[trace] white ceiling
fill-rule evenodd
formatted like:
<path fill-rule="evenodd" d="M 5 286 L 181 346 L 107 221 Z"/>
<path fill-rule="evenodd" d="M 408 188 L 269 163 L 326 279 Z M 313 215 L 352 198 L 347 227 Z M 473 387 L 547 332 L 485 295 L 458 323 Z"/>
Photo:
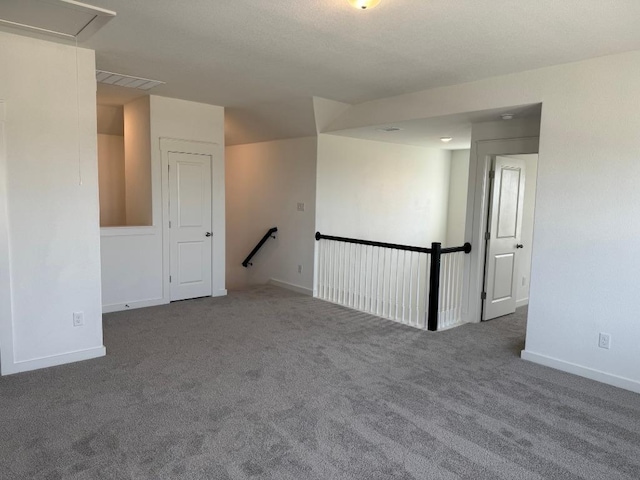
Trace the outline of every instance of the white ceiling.
<path fill-rule="evenodd" d="M 540 119 L 542 104 L 527 105 L 479 111 L 440 117 L 420 119 L 383 125 L 342 130 L 330 134 L 356 138 L 378 141 L 450 150 L 469 149 L 471 144 L 471 135 L 472 125 L 476 123 L 496 121 L 502 121 L 501 114 L 510 113 L 514 115 L 514 119 Z M 381 130 L 387 127 L 396 127 L 402 129 L 398 131 L 388 132 Z M 439 139 L 443 137 L 452 137 L 452 141 L 444 143 Z"/>
<path fill-rule="evenodd" d="M 90 0 L 97 6 L 117 11 L 117 17 L 82 45 L 96 49 L 97 68 L 167 82 L 150 93 L 227 107 L 227 139 L 228 145 L 315 134 L 312 95 L 353 104 L 373 99 L 620 52 L 640 49 L 640 0 L 384 0 L 375 10 L 357 11 L 344 0 L 152 0 Z M 469 140 L 469 118 L 460 118 L 456 126 L 451 118 L 423 125 L 407 125 L 393 137 L 400 143 L 415 143 L 419 135 L 436 135 L 448 126 L 456 140 L 447 148 L 456 148 Z M 99 85 L 100 103 L 121 104 L 140 95 L 140 91 Z M 380 132 L 350 132 L 354 136 L 379 136 Z"/>
<path fill-rule="evenodd" d="M 85 40 L 111 20 L 114 16 L 114 12 L 98 8 L 71 0 L 0 0 L 0 25 L 10 29 L 18 29 L 16 33 L 39 37 L 43 35 L 74 40 L 76 38 L 81 41 Z"/>
<path fill-rule="evenodd" d="M 640 48 L 640 0 L 384 0 L 375 10 L 359 11 L 349 6 L 346 0 L 191 0 L 187 2 L 171 0 L 90 0 L 97 6 L 116 11 L 118 16 L 84 44 L 97 50 L 97 65 L 99 69 L 166 81 L 167 85 L 156 88 L 152 93 L 225 106 L 242 107 L 294 98 L 318 96 L 348 103 L 354 103 L 438 86 L 447 85 Z"/>

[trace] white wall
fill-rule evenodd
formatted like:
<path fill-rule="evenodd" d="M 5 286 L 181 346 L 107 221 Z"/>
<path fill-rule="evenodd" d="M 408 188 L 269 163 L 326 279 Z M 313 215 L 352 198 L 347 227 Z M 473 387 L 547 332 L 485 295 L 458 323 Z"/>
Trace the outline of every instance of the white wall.
<path fill-rule="evenodd" d="M 419 246 L 429 246 L 431 242 L 445 242 L 447 233 L 447 208 L 449 192 L 450 151 L 387 143 L 323 134 L 318 139 L 317 198 L 316 228 L 323 234 L 358 238 L 370 240 Z"/>
<path fill-rule="evenodd" d="M 102 229 L 102 242 L 101 247 L 103 308 L 105 312 L 169 303 L 167 284 L 168 276 L 162 268 L 166 256 L 163 246 L 163 220 L 163 207 L 160 138 L 164 137 L 220 144 L 221 153 L 224 143 L 224 109 L 220 107 L 155 96 L 150 96 L 150 128 L 152 207 L 153 225 L 149 227 L 138 227 Z M 224 294 L 224 282 L 225 235 L 224 226 L 224 191 L 215 191 L 213 197 L 214 224 L 222 224 L 214 233 L 214 285 L 214 294 Z"/>
<path fill-rule="evenodd" d="M 640 392 L 640 347 L 640 324 L 637 320 L 636 290 L 640 249 L 633 247 L 640 235 L 640 191 L 636 183 L 640 175 L 640 117 L 637 113 L 637 100 L 640 96 L 640 50 L 591 60 L 487 79 L 471 83 L 434 89 L 366 103 L 352 108 L 332 124 L 332 129 L 350 128 L 524 104 L 543 103 L 540 137 L 532 270 L 526 345 L 524 358 L 614 384 Z M 612 335 L 611 350 L 598 349 L 598 335 L 602 331 Z"/>
<path fill-rule="evenodd" d="M 124 137 L 118 135 L 98 134 L 97 141 L 98 150 L 100 223 L 101 227 L 117 226 L 126 225 L 125 180 L 125 172 Z"/>
<path fill-rule="evenodd" d="M 111 105 L 103 105 L 97 104 L 97 130 L 98 134 L 113 135 L 124 136 L 124 111 L 123 106 Z"/>
<path fill-rule="evenodd" d="M 126 202 L 126 226 L 152 226 L 152 185 L 151 162 L 150 101 L 150 97 L 146 96 L 127 103 L 124 107 L 124 141 L 125 173 L 124 177 Z"/>
<path fill-rule="evenodd" d="M 8 215 L 0 215 L 0 261 L 4 271 L 1 298 L 4 307 L 0 311 L 0 345 L 2 374 L 19 372 L 103 355 L 100 283 L 100 252 L 97 162 L 96 88 L 94 52 L 0 32 L 0 99 L 6 103 L 5 141 L 5 169 L 0 168 L 0 186 L 0 195 L 4 195 L 0 207 L 6 206 Z M 84 312 L 84 327 L 73 327 L 73 312 Z"/>
<path fill-rule="evenodd" d="M 470 150 L 455 150 L 451 152 L 451 166 L 449 188 L 447 223 L 446 246 L 454 247 L 463 245 L 465 242 L 465 228 L 467 208 L 467 200 L 469 168 Z"/>
<path fill-rule="evenodd" d="M 317 137 L 299 138 L 226 147 L 227 230 L 227 288 L 240 288 L 273 280 L 297 287 L 300 291 L 311 294 L 313 286 L 313 279 Z M 241 263 L 266 232 L 273 226 L 278 227 L 277 239 L 268 241 L 254 259 L 252 268 L 244 268 Z M 297 211 L 297 203 L 305 203 L 305 212 Z M 298 265 L 303 265 L 303 272 L 298 274 Z"/>

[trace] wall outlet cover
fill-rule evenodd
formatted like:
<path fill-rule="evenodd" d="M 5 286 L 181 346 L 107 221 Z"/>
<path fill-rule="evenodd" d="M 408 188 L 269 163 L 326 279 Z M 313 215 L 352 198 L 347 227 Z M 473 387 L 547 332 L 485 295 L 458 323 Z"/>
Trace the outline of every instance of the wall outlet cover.
<path fill-rule="evenodd" d="M 76 327 L 85 325 L 84 324 L 84 316 L 83 312 L 74 312 L 73 315 L 73 325 Z"/>
<path fill-rule="evenodd" d="M 611 338 L 610 334 L 602 333 L 600 333 L 598 346 L 601 348 L 606 349 L 610 349 L 611 343 Z"/>

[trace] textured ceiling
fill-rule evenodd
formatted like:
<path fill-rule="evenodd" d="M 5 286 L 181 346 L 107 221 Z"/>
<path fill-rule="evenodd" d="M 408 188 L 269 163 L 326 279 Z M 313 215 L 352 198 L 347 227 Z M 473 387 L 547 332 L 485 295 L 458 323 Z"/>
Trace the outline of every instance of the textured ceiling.
<path fill-rule="evenodd" d="M 349 6 L 346 0 L 90 0 L 98 6 L 116 11 L 118 15 L 84 45 L 97 49 L 97 68 L 166 81 L 167 85 L 154 89 L 153 93 L 226 106 L 240 107 L 289 99 L 316 96 L 352 103 L 409 92 L 640 48 L 640 0 L 384 0 L 375 10 L 359 11 Z"/>
<path fill-rule="evenodd" d="M 472 112 L 447 116 L 406 121 L 372 127 L 365 127 L 342 130 L 331 134 L 369 140 L 451 150 L 468 149 L 471 144 L 472 125 L 477 123 L 503 121 L 501 115 L 507 113 L 514 115 L 514 122 L 523 119 L 531 119 L 531 121 L 540 121 L 542 104 L 534 104 Z M 397 131 L 387 132 L 382 129 L 389 127 L 401 128 Z M 451 137 L 452 141 L 444 143 L 439 139 L 443 137 Z"/>
<path fill-rule="evenodd" d="M 117 11 L 117 17 L 83 45 L 97 50 L 97 68 L 168 82 L 150 93 L 228 107 L 228 143 L 232 144 L 314 134 L 312 95 L 352 104 L 373 99 L 632 50 L 640 49 L 640 0 L 384 0 L 375 10 L 357 11 L 344 0 L 90 0 L 98 6 Z M 115 104 L 132 94 L 101 90 L 103 102 Z"/>

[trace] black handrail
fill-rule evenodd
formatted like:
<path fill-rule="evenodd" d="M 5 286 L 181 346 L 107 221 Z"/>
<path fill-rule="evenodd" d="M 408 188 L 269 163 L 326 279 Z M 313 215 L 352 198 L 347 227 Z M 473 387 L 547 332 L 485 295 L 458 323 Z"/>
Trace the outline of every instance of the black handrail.
<path fill-rule="evenodd" d="M 317 231 L 315 237 L 317 241 L 323 239 L 348 243 L 401 250 L 431 254 L 429 300 L 427 327 L 429 331 L 437 331 L 438 325 L 439 294 L 440 282 L 441 255 L 459 252 L 470 253 L 472 248 L 471 244 L 467 242 L 462 246 L 458 247 L 442 248 L 441 243 L 437 242 L 433 242 L 431 248 L 418 247 L 363 240 L 343 237 L 324 235 Z"/>
<path fill-rule="evenodd" d="M 348 243 L 364 245 L 378 247 L 423 253 L 431 253 L 431 250 L 427 248 L 387 243 L 372 241 L 362 240 L 344 237 L 324 235 L 319 232 L 316 232 L 315 237 L 317 241 L 323 239 Z"/>
<path fill-rule="evenodd" d="M 351 238 L 326 235 L 316 232 L 315 237 L 317 241 L 323 239 L 348 243 L 401 250 L 408 251 L 431 254 L 436 243 L 433 243 L 431 248 L 420 247 L 372 241 Z M 441 248 L 441 254 L 461 252 L 470 253 L 472 247 L 470 243 L 465 243 L 464 245 L 459 247 Z M 439 242 L 438 245 L 442 245 Z"/>
<path fill-rule="evenodd" d="M 278 230 L 278 227 L 273 227 L 266 233 L 256 246 L 242 263 L 242 265 L 246 268 L 251 265 L 254 265 L 250 261 L 260 249 L 269 238 L 269 237 L 276 238 L 274 235 Z"/>

